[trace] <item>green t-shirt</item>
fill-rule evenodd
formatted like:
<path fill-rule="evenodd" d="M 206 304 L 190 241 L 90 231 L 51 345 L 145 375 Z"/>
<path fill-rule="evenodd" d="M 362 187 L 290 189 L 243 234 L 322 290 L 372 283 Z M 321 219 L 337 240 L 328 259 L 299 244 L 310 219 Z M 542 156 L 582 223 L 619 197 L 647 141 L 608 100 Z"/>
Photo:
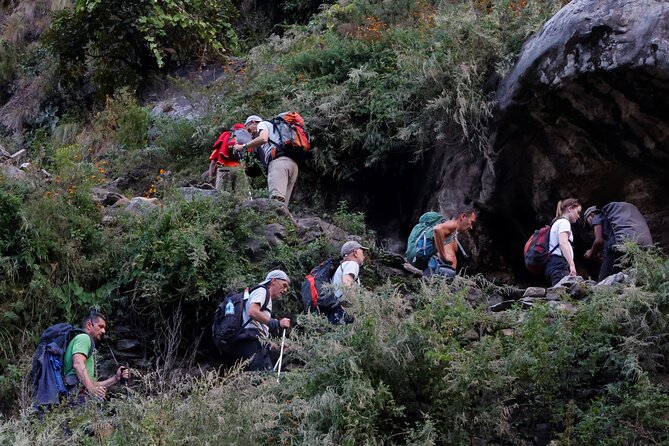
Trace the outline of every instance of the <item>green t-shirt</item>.
<path fill-rule="evenodd" d="M 91 351 L 91 339 L 89 335 L 85 333 L 80 333 L 73 338 L 68 345 L 64 357 L 64 366 L 63 370 L 65 376 L 72 375 L 76 375 L 76 372 L 73 366 L 73 358 L 74 354 L 80 353 L 87 357 L 85 365 L 88 375 L 92 381 L 94 378 L 94 373 L 95 363 L 94 356 Z"/>

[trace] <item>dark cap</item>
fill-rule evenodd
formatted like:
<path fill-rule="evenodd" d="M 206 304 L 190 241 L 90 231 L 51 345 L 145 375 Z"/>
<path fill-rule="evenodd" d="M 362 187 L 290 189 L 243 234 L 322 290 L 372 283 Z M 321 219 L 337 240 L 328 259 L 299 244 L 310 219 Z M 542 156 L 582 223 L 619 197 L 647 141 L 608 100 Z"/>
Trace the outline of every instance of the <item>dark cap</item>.
<path fill-rule="evenodd" d="M 597 213 L 601 212 L 600 209 L 595 206 L 590 206 L 592 207 L 587 208 L 583 215 L 584 222 L 585 220 L 586 222 L 588 218 L 591 214 L 596 212 Z"/>

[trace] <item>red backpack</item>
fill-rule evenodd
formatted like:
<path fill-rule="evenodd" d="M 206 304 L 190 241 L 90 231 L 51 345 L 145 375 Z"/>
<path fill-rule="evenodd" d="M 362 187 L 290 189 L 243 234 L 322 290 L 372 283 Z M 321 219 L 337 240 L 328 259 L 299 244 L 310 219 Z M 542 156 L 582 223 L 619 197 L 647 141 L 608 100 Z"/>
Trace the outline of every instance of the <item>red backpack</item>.
<path fill-rule="evenodd" d="M 209 159 L 214 160 L 218 163 L 224 166 L 239 166 L 240 164 L 238 155 L 232 152 L 232 148 L 235 143 L 243 144 L 248 142 L 251 140 L 251 136 L 246 130 L 244 125 L 239 123 L 233 125 L 231 129 L 223 132 L 216 141 L 213 146 L 213 151 Z"/>
<path fill-rule="evenodd" d="M 551 254 L 559 247 L 559 243 L 549 252 L 549 243 L 550 233 L 552 226 L 558 219 L 534 232 L 527 241 L 524 247 L 524 259 L 526 267 L 529 271 L 535 274 L 542 274 L 549 259 Z"/>
<path fill-rule="evenodd" d="M 274 127 L 275 132 L 278 136 L 278 141 L 269 140 L 275 147 L 275 153 L 272 154 L 272 160 L 279 156 L 287 156 L 293 158 L 300 159 L 310 152 L 311 147 L 310 142 L 310 138 L 306 130 L 303 117 L 298 113 L 294 111 L 288 111 L 278 115 L 270 121 Z"/>

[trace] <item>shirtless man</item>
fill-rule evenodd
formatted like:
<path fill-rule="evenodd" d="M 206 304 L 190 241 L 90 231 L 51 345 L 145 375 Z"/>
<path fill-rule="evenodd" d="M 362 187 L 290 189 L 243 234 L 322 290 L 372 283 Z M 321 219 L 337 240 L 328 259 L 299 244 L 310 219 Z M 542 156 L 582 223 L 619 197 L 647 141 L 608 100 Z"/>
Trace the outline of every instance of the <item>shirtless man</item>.
<path fill-rule="evenodd" d="M 464 206 L 456 209 L 451 219 L 443 222 L 434 226 L 434 240 L 437 254 L 431 258 L 428 264 L 429 275 L 442 275 L 450 278 L 454 277 L 456 273 L 458 244 L 456 240 L 457 234 L 472 229 L 476 221 L 476 215 L 475 210 L 471 207 Z"/>

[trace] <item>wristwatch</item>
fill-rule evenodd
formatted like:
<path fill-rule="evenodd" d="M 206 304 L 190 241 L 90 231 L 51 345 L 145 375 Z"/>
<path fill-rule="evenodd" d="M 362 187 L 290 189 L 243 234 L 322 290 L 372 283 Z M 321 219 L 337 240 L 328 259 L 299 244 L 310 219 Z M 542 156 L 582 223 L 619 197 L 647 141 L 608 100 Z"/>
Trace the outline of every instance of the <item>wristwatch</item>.
<path fill-rule="evenodd" d="M 243 151 L 247 151 L 248 147 L 248 143 L 244 143 L 242 146 Z"/>

